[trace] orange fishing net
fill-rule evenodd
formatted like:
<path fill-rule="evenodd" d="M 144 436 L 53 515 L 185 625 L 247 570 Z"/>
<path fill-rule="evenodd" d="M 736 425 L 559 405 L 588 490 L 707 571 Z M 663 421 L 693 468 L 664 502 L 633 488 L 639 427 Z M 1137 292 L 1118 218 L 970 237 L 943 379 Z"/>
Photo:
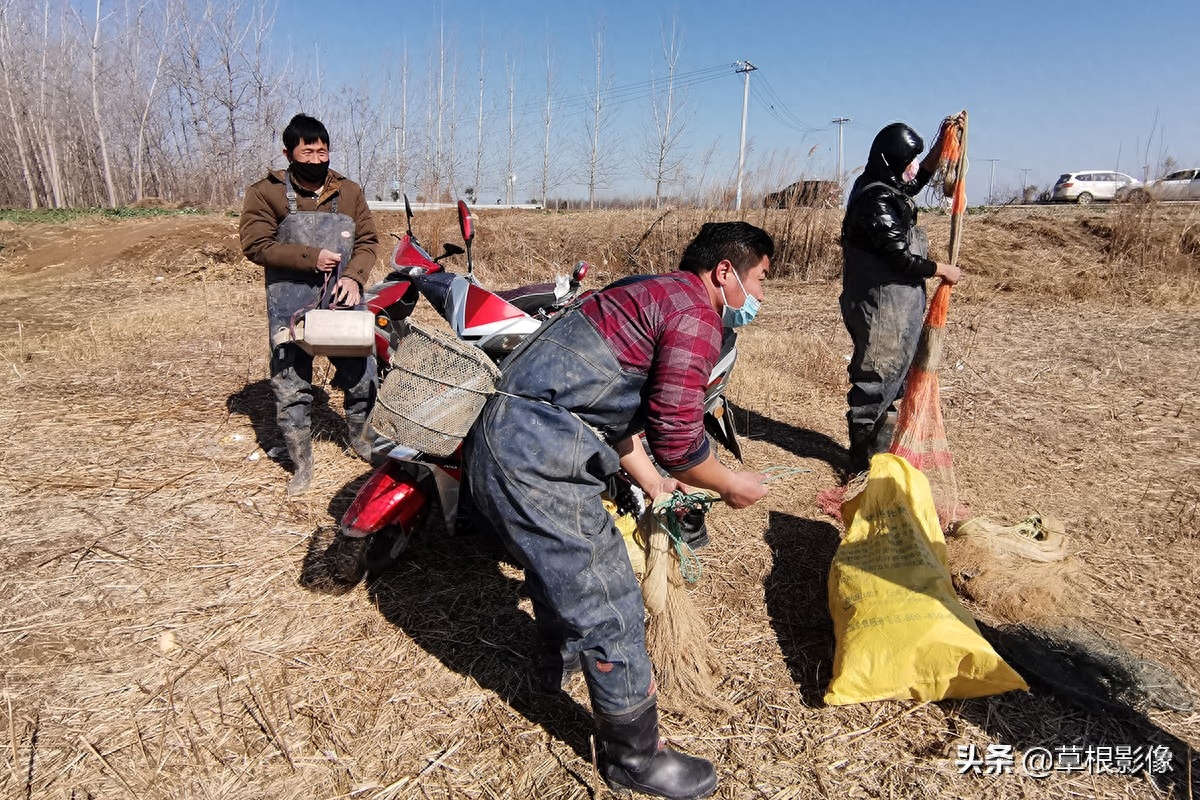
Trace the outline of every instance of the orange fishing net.
<path fill-rule="evenodd" d="M 942 282 L 935 292 L 928 311 L 915 357 L 906 379 L 905 392 L 900 405 L 896 431 L 889 451 L 904 458 L 928 477 L 940 520 L 944 526 L 963 518 L 965 511 L 959 504 L 953 462 L 946 437 L 941 407 L 938 372 L 945 335 L 952 285 Z M 967 115 L 964 111 L 943 123 L 943 144 L 940 165 L 946 195 L 952 198 L 951 211 L 950 262 L 957 265 L 961 234 L 962 216 L 966 206 L 965 188 Z"/>

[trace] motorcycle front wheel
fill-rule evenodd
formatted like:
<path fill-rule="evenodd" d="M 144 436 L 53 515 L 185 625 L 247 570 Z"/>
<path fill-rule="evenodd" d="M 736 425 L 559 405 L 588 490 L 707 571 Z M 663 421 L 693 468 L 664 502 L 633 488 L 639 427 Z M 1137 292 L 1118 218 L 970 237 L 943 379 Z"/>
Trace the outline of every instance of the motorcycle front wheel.
<path fill-rule="evenodd" d="M 399 525 L 390 525 L 365 538 L 367 543 L 362 555 L 361 566 L 368 576 L 375 577 L 393 569 L 404 552 L 408 550 L 413 538 L 413 532 L 419 527 L 420 523 L 409 532 Z"/>

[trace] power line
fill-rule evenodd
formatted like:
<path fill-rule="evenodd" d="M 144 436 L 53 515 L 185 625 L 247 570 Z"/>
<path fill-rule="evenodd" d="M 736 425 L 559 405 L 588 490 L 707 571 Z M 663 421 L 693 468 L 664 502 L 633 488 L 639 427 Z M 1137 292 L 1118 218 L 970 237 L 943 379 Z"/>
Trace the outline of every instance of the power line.
<path fill-rule="evenodd" d="M 631 100 L 648 97 L 655 93 L 665 81 L 661 79 L 652 79 L 602 90 L 602 100 L 606 105 L 619 106 Z M 677 88 L 685 88 L 723 78 L 729 74 L 727 64 L 715 67 L 708 67 L 676 75 L 672 84 Z M 565 96 L 553 102 L 558 110 L 566 111 L 589 108 L 595 103 L 595 91 Z M 541 111 L 544 107 L 544 96 L 539 99 L 518 104 L 513 107 L 514 114 L 522 114 L 533 111 Z M 483 118 L 488 119 L 507 116 L 508 108 L 484 111 Z"/>
<path fill-rule="evenodd" d="M 813 133 L 823 130 L 827 127 L 815 127 L 806 123 L 788 109 L 781 97 L 772 86 L 766 76 L 762 76 L 759 80 L 767 100 L 763 105 L 778 114 L 777 118 L 787 126 L 805 133 Z"/>

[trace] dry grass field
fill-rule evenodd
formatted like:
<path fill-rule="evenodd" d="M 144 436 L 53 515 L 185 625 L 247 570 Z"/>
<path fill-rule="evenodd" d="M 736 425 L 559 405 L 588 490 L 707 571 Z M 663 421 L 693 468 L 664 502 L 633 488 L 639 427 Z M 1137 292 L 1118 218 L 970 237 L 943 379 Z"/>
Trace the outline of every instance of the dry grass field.
<path fill-rule="evenodd" d="M 207 214 L 114 220 L 94 215 L 63 224 L 0 222 L 0 520 L 0 796 L 7 798 L 276 798 L 604 798 L 610 794 L 592 768 L 586 695 L 580 681 L 561 699 L 532 693 L 527 658 L 534 632 L 519 572 L 473 536 L 453 537 L 434 520 L 398 569 L 339 598 L 308 591 L 299 580 L 307 560 L 323 546 L 368 469 L 345 452 L 336 391 L 320 392 L 315 491 L 289 503 L 268 385 L 261 273 L 240 257 L 233 215 Z M 748 467 L 799 466 L 812 471 L 774 484 L 766 499 L 748 510 L 714 509 L 695 598 L 726 668 L 718 693 L 733 712 L 664 713 L 664 735 L 718 765 L 720 798 L 1191 798 L 1200 784 L 1200 712 L 1079 705 L 1045 688 L 970 701 L 824 706 L 834 647 L 825 582 L 841 529 L 815 503 L 843 466 L 845 369 L 851 346 L 837 313 L 839 212 L 751 210 L 745 217 L 778 235 L 780 250 L 761 317 L 744 332 L 731 394 Z M 1038 511 L 1063 519 L 1070 537 L 1072 569 L 1043 572 L 1031 563 L 1005 588 L 1028 594 L 1030 613 L 1091 626 L 1138 657 L 1156 660 L 1199 695 L 1200 471 L 1200 211 L 1191 206 L 999 211 L 968 216 L 941 377 L 944 411 L 961 497 L 974 511 L 1008 523 Z M 475 243 L 479 276 L 497 288 L 543 279 L 583 257 L 595 263 L 594 286 L 629 272 L 669 269 L 702 220 L 730 217 L 720 212 L 517 213 L 482 208 Z M 1170 747 L 1173 771 L 1163 774 L 1056 770 L 1038 779 L 1019 769 L 1023 752 L 1072 747 Z M 954 755 L 967 744 L 1012 746 L 1018 767 L 1007 774 L 960 774 Z M 449 211 L 418 216 L 418 235 L 429 245 L 457 239 Z M 1012 621 L 986 595 L 963 598 L 985 626 Z M 926 215 L 934 248 L 944 253 L 948 228 L 945 216 Z M 402 231 L 402 215 L 380 214 L 383 230 Z"/>

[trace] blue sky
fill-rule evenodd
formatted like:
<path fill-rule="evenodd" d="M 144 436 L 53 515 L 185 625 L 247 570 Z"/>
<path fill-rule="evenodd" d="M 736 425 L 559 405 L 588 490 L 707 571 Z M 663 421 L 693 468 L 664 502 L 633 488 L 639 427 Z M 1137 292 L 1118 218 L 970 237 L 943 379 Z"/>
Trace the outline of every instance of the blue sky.
<path fill-rule="evenodd" d="M 654 71 L 663 75 L 662 32 L 675 16 L 683 39 L 678 72 L 691 76 L 685 90 L 693 112 L 685 138 L 694 162 L 713 145 L 712 171 L 736 172 L 743 83 L 731 64 L 739 60 L 751 61 L 747 170 L 769 163 L 789 177 L 831 177 L 836 166 L 837 129 L 830 120 L 845 116 L 843 160 L 847 173 L 863 164 L 873 134 L 889 121 L 904 120 L 930 139 L 942 117 L 964 108 L 970 112 L 971 201 L 982 201 L 988 192 L 993 166 L 995 193 L 1027 183 L 1045 186 L 1063 171 L 1114 167 L 1140 178 L 1143 163 L 1157 164 L 1167 154 L 1182 166 L 1200 166 L 1200 61 L 1194 40 L 1200 28 L 1200 4 L 1193 0 L 1153 2 L 1002 2 L 912 3 L 763 1 L 736 3 L 701 0 L 678 4 L 625 0 L 400 2 L 285 0 L 276 19 L 275 37 L 286 47 L 303 51 L 319 36 L 329 79 L 356 80 L 408 48 L 411 81 L 424 77 L 427 54 L 437 51 L 439 23 L 459 60 L 460 80 L 467 86 L 477 81 L 480 42 L 497 85 L 502 81 L 506 55 L 521 64 L 517 103 L 544 100 L 547 41 L 556 63 L 556 91 L 563 99 L 587 92 L 595 72 L 594 32 L 599 22 L 605 29 L 605 66 L 615 89 L 630 97 L 621 108 L 623 139 L 641 137 L 650 101 L 642 89 Z M 565 107 L 559 119 L 560 134 L 582 140 L 579 106 Z M 627 173 L 613 192 L 644 193 L 649 182 Z M 541 124 L 534 111 L 525 122 L 527 137 L 537 136 Z M 336 120 L 326 120 L 336 140 Z"/>

